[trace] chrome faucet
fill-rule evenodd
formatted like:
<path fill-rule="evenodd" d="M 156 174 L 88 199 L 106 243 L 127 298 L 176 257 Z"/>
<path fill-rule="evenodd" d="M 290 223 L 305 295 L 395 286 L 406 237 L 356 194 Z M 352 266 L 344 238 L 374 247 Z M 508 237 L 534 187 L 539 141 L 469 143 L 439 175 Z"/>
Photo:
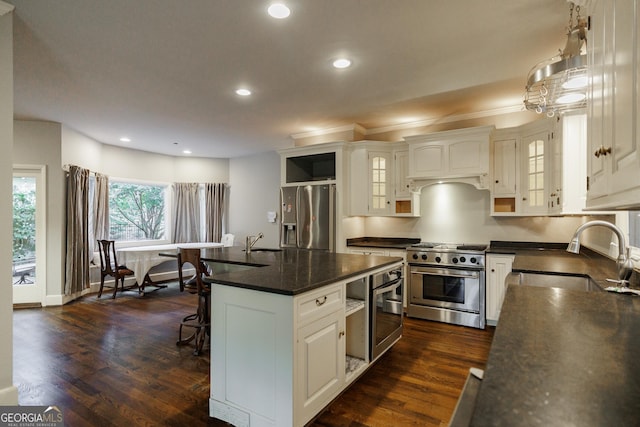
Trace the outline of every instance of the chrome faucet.
<path fill-rule="evenodd" d="M 257 236 L 249 236 L 249 234 L 246 238 L 246 250 L 245 248 L 246 253 L 251 253 L 251 249 L 256 243 L 259 239 L 264 237 L 263 233 L 260 232 Z"/>
<path fill-rule="evenodd" d="M 603 226 L 612 230 L 616 234 L 618 241 L 619 254 L 617 260 L 618 277 L 621 282 L 627 282 L 629 279 L 633 271 L 633 264 L 629 257 L 629 249 L 626 247 L 624 235 L 620 228 L 609 222 L 600 220 L 595 220 L 584 223 L 576 230 L 573 237 L 566 250 L 571 253 L 579 254 L 580 246 L 580 235 L 584 230 L 593 226 Z"/>

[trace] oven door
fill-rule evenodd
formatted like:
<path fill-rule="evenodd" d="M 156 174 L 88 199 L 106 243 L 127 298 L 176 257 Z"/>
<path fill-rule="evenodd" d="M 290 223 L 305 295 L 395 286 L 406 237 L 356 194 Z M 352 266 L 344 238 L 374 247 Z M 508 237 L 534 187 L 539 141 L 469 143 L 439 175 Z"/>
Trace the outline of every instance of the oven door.
<path fill-rule="evenodd" d="M 400 275 L 397 279 L 386 283 L 379 287 L 372 289 L 371 296 L 371 316 L 370 357 L 372 361 L 374 360 L 397 341 L 402 336 L 403 316 L 403 283 L 404 279 Z"/>
<path fill-rule="evenodd" d="M 414 304 L 479 313 L 480 309 L 480 294 L 483 271 L 431 267 L 411 265 L 410 270 L 410 304 Z"/>

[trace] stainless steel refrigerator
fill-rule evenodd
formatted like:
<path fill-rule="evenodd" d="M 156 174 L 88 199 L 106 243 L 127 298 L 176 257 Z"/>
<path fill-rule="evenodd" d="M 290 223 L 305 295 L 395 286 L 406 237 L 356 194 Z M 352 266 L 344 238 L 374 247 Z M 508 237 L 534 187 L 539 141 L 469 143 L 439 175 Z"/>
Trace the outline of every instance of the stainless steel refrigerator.
<path fill-rule="evenodd" d="M 290 247 L 294 248 L 326 250 L 331 252 L 335 252 L 335 201 L 336 197 L 335 184 L 319 184 L 315 185 L 294 186 L 281 188 L 281 216 L 280 243 L 281 247 Z"/>

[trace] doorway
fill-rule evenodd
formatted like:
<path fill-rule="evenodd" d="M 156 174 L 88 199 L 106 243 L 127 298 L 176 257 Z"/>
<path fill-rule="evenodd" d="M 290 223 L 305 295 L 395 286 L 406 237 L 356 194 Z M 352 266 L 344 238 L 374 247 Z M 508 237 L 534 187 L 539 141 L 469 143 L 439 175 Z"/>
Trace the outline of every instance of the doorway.
<path fill-rule="evenodd" d="M 46 225 L 45 202 L 46 198 L 45 189 L 45 166 L 31 166 L 27 167 L 13 167 L 13 248 L 12 269 L 13 305 L 44 305 L 46 293 L 46 262 L 45 229 Z"/>

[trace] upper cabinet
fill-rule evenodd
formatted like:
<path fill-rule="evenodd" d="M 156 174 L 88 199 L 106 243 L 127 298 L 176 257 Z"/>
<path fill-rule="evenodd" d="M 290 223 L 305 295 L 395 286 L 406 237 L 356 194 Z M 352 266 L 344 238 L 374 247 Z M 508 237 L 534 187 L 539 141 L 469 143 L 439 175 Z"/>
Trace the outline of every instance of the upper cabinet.
<path fill-rule="evenodd" d="M 303 147 L 280 150 L 281 160 L 281 186 L 309 183 L 332 182 L 330 183 L 340 182 L 344 174 L 342 157 L 343 153 L 344 143 L 331 143 L 315 146 Z"/>
<path fill-rule="evenodd" d="M 638 147 L 640 140 L 640 32 L 638 28 L 640 21 L 640 0 L 593 0 L 589 6 L 590 24 L 588 39 L 589 93 L 587 107 L 588 124 L 587 205 L 588 209 L 628 209 L 640 207 L 640 151 Z"/>
<path fill-rule="evenodd" d="M 496 130 L 491 145 L 492 158 L 491 165 L 491 214 L 495 216 L 521 215 L 525 216 L 557 214 L 561 212 L 562 206 L 562 142 L 559 135 L 555 132 L 557 119 L 544 119 L 515 128 Z"/>
<path fill-rule="evenodd" d="M 349 167 L 350 177 L 350 215 L 380 216 L 419 216 L 419 194 L 413 194 L 407 189 L 398 194 L 398 187 L 404 185 L 407 177 L 402 175 L 407 166 L 403 162 L 408 158 L 402 154 L 398 157 L 398 144 L 374 141 L 362 141 L 354 143 L 351 147 Z"/>
<path fill-rule="evenodd" d="M 487 183 L 486 179 L 489 173 L 489 162 L 490 140 L 494 127 L 489 126 L 439 132 L 426 135 L 414 136 L 405 138 L 409 145 L 409 178 L 414 181 L 432 180 L 441 181 L 441 180 L 467 178 L 479 188 L 486 188 Z"/>

